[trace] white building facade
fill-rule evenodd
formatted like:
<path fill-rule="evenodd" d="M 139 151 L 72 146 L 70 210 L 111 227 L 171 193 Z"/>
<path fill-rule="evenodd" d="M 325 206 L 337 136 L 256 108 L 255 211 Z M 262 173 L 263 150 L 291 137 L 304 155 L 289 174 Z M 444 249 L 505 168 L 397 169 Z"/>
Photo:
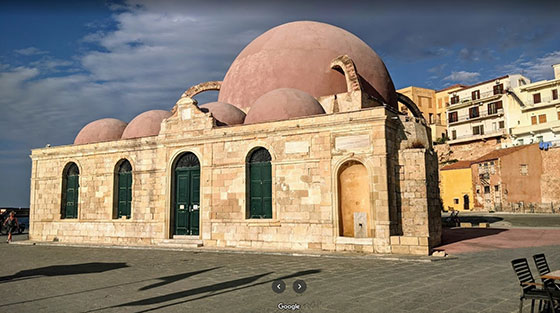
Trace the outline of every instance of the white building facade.
<path fill-rule="evenodd" d="M 450 145 L 494 138 L 506 139 L 505 143 L 511 141 L 508 130 L 514 126 L 510 117 L 521 115 L 521 104 L 519 100 L 511 90 L 530 83 L 530 79 L 518 74 L 514 75 L 507 75 L 466 87 L 450 94 L 450 104 L 447 110 L 447 125 Z"/>
<path fill-rule="evenodd" d="M 520 108 L 520 114 L 508 117 L 513 120 L 514 124 L 511 130 L 512 141 L 511 145 L 519 145 L 530 144 L 540 142 L 547 142 L 554 145 L 560 145 L 560 64 L 555 64 L 554 67 L 555 78 L 551 80 L 545 80 L 520 86 L 513 90 L 523 104 Z"/>

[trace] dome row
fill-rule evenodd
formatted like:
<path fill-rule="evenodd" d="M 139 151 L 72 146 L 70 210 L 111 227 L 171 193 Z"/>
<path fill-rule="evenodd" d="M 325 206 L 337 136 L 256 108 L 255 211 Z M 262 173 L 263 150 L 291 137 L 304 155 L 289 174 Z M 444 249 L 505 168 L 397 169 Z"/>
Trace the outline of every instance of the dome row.
<path fill-rule="evenodd" d="M 74 140 L 74 144 L 84 144 L 125 139 L 137 138 L 142 137 L 158 135 L 159 134 L 161 122 L 165 119 L 171 116 L 171 112 L 163 110 L 152 110 L 142 113 L 137 116 L 128 124 L 120 120 L 112 118 L 106 118 L 94 121 L 83 127 Z"/>
<path fill-rule="evenodd" d="M 269 92 L 257 99 L 247 115 L 238 108 L 230 104 L 221 102 L 211 102 L 198 106 L 204 112 L 210 112 L 217 121 L 218 125 L 228 125 L 250 124 L 275 121 L 326 113 L 318 101 L 310 95 L 300 90 L 289 88 L 281 88 Z M 129 123 L 113 118 L 106 118 L 94 121 L 83 127 L 74 140 L 74 144 L 84 144 L 125 139 L 137 138 L 158 135 L 160 130 L 161 122 L 171 116 L 171 112 L 163 110 L 152 110 L 140 114 Z"/>

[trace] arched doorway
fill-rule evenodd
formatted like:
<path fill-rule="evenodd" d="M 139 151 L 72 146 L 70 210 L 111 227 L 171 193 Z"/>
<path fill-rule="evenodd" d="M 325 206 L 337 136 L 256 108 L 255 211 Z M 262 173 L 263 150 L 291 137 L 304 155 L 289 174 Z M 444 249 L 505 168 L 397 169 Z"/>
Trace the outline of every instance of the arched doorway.
<path fill-rule="evenodd" d="M 371 237 L 371 214 L 370 193 L 368 173 L 366 167 L 361 163 L 357 161 L 349 161 L 342 165 L 338 173 L 339 227 L 339 235 L 347 237 L 356 237 L 360 238 Z"/>
<path fill-rule="evenodd" d="M 200 164 L 198 158 L 190 151 L 179 156 L 173 168 L 173 198 L 171 220 L 171 235 L 199 235 L 200 199 Z"/>

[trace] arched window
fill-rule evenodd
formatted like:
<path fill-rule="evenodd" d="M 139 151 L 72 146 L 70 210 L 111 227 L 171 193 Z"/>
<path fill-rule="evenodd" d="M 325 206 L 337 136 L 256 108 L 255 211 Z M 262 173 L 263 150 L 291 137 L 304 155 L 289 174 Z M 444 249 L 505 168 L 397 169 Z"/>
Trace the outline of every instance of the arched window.
<path fill-rule="evenodd" d="M 247 159 L 247 189 L 248 218 L 272 218 L 272 190 L 271 167 L 271 154 L 263 147 L 253 150 Z"/>
<path fill-rule="evenodd" d="M 120 218 L 124 216 L 130 219 L 131 215 L 132 189 L 132 168 L 130 162 L 125 159 L 117 163 L 115 170 L 115 182 L 114 184 L 115 188 L 114 213 L 114 218 Z"/>
<path fill-rule="evenodd" d="M 71 162 L 66 165 L 63 171 L 62 191 L 61 208 L 61 218 L 65 219 L 76 218 L 78 217 L 79 189 L 79 171 L 78 167 L 75 163 Z"/>

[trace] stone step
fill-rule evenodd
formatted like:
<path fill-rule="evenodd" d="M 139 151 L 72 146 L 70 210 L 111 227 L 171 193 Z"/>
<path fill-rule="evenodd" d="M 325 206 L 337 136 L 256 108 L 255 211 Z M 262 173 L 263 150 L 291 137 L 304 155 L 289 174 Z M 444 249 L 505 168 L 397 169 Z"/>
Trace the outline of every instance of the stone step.
<path fill-rule="evenodd" d="M 159 243 L 160 246 L 179 248 L 195 248 L 203 246 L 203 243 L 201 239 L 200 240 L 198 236 L 175 236 L 171 239 L 166 239 Z"/>
<path fill-rule="evenodd" d="M 162 242 L 157 245 L 161 247 L 176 248 L 198 248 L 203 246 L 203 244 L 201 243 L 197 243 L 179 242 Z"/>

